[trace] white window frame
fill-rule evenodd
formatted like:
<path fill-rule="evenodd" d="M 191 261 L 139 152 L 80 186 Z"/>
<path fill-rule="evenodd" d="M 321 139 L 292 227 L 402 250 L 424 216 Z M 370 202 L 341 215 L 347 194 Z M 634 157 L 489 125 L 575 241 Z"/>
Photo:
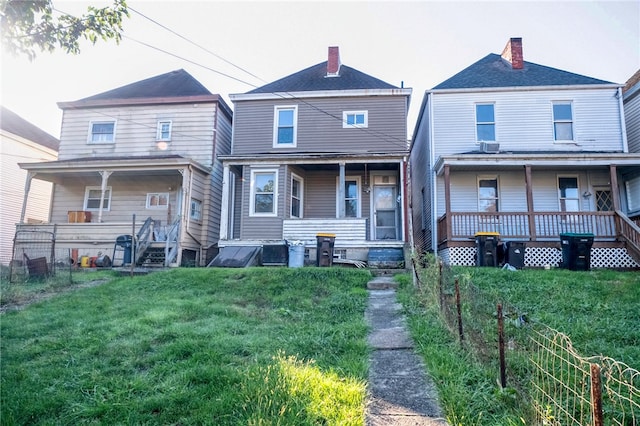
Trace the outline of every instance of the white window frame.
<path fill-rule="evenodd" d="M 362 110 L 360 111 L 343 111 L 343 128 L 368 128 L 368 110 Z M 355 123 L 355 118 L 360 115 L 364 116 L 363 117 L 363 123 L 361 124 Z M 354 116 L 354 124 L 348 124 L 348 116 Z"/>
<path fill-rule="evenodd" d="M 156 141 L 170 142 L 172 138 L 172 121 L 170 120 L 158 120 L 157 123 Z M 163 133 L 162 128 L 164 124 L 168 124 L 168 134 L 167 138 L 162 136 Z"/>
<path fill-rule="evenodd" d="M 249 217 L 277 217 L 278 213 L 278 169 L 255 169 L 251 170 L 250 193 L 250 208 Z M 266 174 L 268 173 L 274 175 L 273 205 L 273 212 L 255 212 L 256 180 L 256 175 L 261 174 Z"/>
<path fill-rule="evenodd" d="M 496 212 L 484 212 L 487 213 L 497 213 L 501 211 L 500 200 L 500 186 L 499 177 L 496 175 L 478 175 L 477 178 L 477 212 L 484 213 L 480 209 L 480 201 L 484 199 L 490 199 L 488 198 L 481 198 L 480 193 L 480 181 L 496 181 L 496 194 L 495 198 L 496 204 Z"/>
<path fill-rule="evenodd" d="M 565 213 L 577 212 L 581 211 L 580 188 L 580 184 L 578 175 L 558 175 L 556 182 L 558 201 L 558 211 Z M 569 197 L 561 197 L 560 180 L 562 178 L 568 178 L 576 180 L 576 197 L 573 198 Z M 567 200 L 576 200 L 577 210 L 562 210 L 562 199 Z"/>
<path fill-rule="evenodd" d="M 167 210 L 170 202 L 170 196 L 168 192 L 157 192 L 155 193 L 147 193 L 146 200 L 146 209 L 155 210 Z M 156 196 L 158 200 L 165 199 L 167 204 L 162 204 L 152 205 L 151 201 Z"/>
<path fill-rule="evenodd" d="M 202 216 L 203 214 L 202 210 L 203 204 L 201 200 L 192 197 L 190 200 L 189 218 L 192 220 L 199 222 L 202 220 Z"/>
<path fill-rule="evenodd" d="M 116 120 L 105 120 L 95 121 L 91 120 L 89 124 L 88 134 L 87 141 L 88 144 L 106 144 L 110 145 L 115 144 L 116 136 L 116 130 L 117 124 Z M 112 137 L 110 141 L 94 141 L 93 136 L 94 135 L 93 126 L 99 124 L 112 124 L 113 128 Z"/>
<path fill-rule="evenodd" d="M 640 176 L 639 176 L 626 181 L 625 184 L 626 190 L 627 208 L 629 212 L 632 212 L 640 210 Z"/>
<path fill-rule="evenodd" d="M 575 119 L 574 106 L 572 101 L 559 101 L 552 101 L 551 109 L 552 117 L 552 123 L 553 139 L 555 143 L 575 143 Z M 571 112 L 571 120 L 563 119 L 556 119 L 554 109 L 554 105 L 569 105 Z M 556 124 L 571 124 L 571 139 L 558 139 L 556 131 Z"/>
<path fill-rule="evenodd" d="M 474 104 L 475 123 L 476 143 L 485 142 L 496 142 L 497 140 L 496 110 L 495 103 L 493 102 L 482 102 Z M 493 110 L 493 121 L 489 121 L 485 122 L 478 119 L 478 106 L 491 106 Z M 481 139 L 477 128 L 481 125 L 492 125 L 493 127 L 494 138 L 491 140 L 485 139 Z"/>
<path fill-rule="evenodd" d="M 85 186 L 85 192 L 83 206 L 83 210 L 88 211 L 99 211 L 101 207 L 88 207 L 89 195 L 91 191 L 97 191 L 101 193 L 102 189 L 101 186 Z M 103 206 L 103 211 L 110 211 L 111 206 L 111 202 L 112 190 L 111 186 L 107 186 L 105 192 L 105 199 L 106 203 L 103 202 Z"/>
<path fill-rule="evenodd" d="M 357 199 L 357 218 L 362 218 L 362 193 L 361 176 L 345 176 L 345 183 L 348 181 L 356 181 L 358 198 Z M 339 218 L 340 208 L 340 203 L 343 203 L 347 200 L 345 192 L 345 199 L 340 201 L 340 180 L 338 176 L 336 179 L 336 218 Z M 345 216 L 346 219 L 351 216 Z"/>
<path fill-rule="evenodd" d="M 274 107 L 274 116 L 273 139 L 273 148 L 293 148 L 297 147 L 297 133 L 298 109 L 297 105 L 278 105 Z M 280 143 L 278 139 L 279 121 L 279 111 L 285 111 L 288 110 L 293 110 L 293 135 L 291 143 Z"/>
<path fill-rule="evenodd" d="M 304 179 L 295 173 L 291 173 L 291 179 L 290 186 L 291 190 L 290 205 L 290 217 L 293 218 L 302 219 L 304 215 Z M 299 201 L 299 216 L 294 216 L 292 212 L 293 208 L 293 200 L 296 199 Z M 300 193 L 298 197 L 294 196 L 293 189 L 293 185 L 294 181 L 297 181 L 300 189 Z"/>

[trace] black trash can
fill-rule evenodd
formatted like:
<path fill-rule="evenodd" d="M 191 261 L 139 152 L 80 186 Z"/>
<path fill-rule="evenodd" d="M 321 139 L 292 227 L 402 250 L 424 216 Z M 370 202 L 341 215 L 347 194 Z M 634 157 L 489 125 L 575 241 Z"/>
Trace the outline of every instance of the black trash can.
<path fill-rule="evenodd" d="M 479 232 L 475 234 L 475 236 L 477 249 L 476 266 L 489 266 L 494 267 L 498 266 L 498 258 L 497 253 L 499 233 L 493 232 Z"/>
<path fill-rule="evenodd" d="M 588 233 L 562 233 L 560 234 L 562 253 L 562 262 L 560 266 L 562 268 L 576 271 L 577 270 L 581 270 L 585 271 L 590 269 L 590 259 L 591 249 L 594 238 L 594 234 Z"/>
<path fill-rule="evenodd" d="M 130 264 L 132 257 L 132 235 L 121 235 L 117 237 L 114 249 L 113 260 L 117 259 L 116 251 L 123 251 L 122 262 L 123 265 Z"/>
<path fill-rule="evenodd" d="M 335 238 L 335 234 L 323 233 L 318 233 L 317 236 L 317 266 L 322 267 L 331 267 L 333 263 L 333 257 Z"/>
<path fill-rule="evenodd" d="M 506 241 L 505 244 L 505 262 L 514 267 L 521 270 L 524 266 L 525 260 L 525 255 L 526 243 L 519 241 Z"/>

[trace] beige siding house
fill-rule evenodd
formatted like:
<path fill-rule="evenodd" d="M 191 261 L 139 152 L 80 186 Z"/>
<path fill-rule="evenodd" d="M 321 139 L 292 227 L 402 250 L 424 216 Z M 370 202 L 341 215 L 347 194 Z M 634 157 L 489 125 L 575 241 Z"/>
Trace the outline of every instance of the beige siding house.
<path fill-rule="evenodd" d="M 512 38 L 500 54 L 490 54 L 425 93 L 411 147 L 411 198 L 414 239 L 419 250 L 436 252 L 446 261 L 455 265 L 482 264 L 482 240 L 497 235 L 501 241 L 523 248 L 521 262 L 525 266 L 559 265 L 563 260 L 564 236 L 594 238 L 588 262 L 592 267 L 634 268 L 640 266 L 640 231 L 628 217 L 632 212 L 625 200 L 634 198 L 625 182 L 640 167 L 640 155 L 630 151 L 625 128 L 621 85 L 524 61 L 521 38 Z"/>
<path fill-rule="evenodd" d="M 230 154 L 221 157 L 224 165 L 224 183 L 222 198 L 221 247 L 281 245 L 294 241 L 304 244 L 308 256 L 306 262 L 312 265 L 316 260 L 317 233 L 335 234 L 335 259 L 370 261 L 373 249 L 403 251 L 408 241 L 408 217 L 405 203 L 406 183 L 405 177 L 408 149 L 406 120 L 411 90 L 394 86 L 342 64 L 337 47 L 329 47 L 328 60 L 246 93 L 230 95 L 234 105 L 233 147 Z"/>
<path fill-rule="evenodd" d="M 137 264 L 200 265 L 206 262 L 208 250 L 217 244 L 219 233 L 222 166 L 217 157 L 230 152 L 232 113 L 220 96 L 210 92 L 184 70 L 177 70 L 73 102 L 60 102 L 59 106 L 64 110 L 58 161 L 20 165 L 29 172 L 28 182 L 38 180 L 55 183 L 51 212 L 51 226 L 56 225 L 56 248 L 68 248 L 79 256 L 111 255 L 114 265 L 134 259 Z M 137 244 L 127 260 L 121 245 L 115 244 L 120 235 L 130 235 Z M 27 194 L 25 205 L 30 205 L 31 197 Z"/>
<path fill-rule="evenodd" d="M 0 124 L 0 264 L 8 265 L 12 258 L 13 241 L 16 229 L 16 224 L 20 222 L 27 172 L 19 167 L 18 163 L 49 161 L 56 160 L 59 142 L 60 141 L 22 118 L 5 107 L 1 107 Z M 23 214 L 23 220 L 27 223 L 43 223 L 49 221 L 52 186 L 51 182 L 40 181 L 34 182 L 30 190 L 31 202 Z"/>

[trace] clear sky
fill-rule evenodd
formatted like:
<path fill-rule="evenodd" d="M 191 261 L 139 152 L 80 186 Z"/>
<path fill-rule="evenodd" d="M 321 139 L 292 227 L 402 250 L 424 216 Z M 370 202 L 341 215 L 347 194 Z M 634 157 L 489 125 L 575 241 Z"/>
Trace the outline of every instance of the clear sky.
<path fill-rule="evenodd" d="M 342 63 L 395 85 L 413 89 L 409 118 L 408 138 L 412 133 L 424 92 L 490 53 L 500 53 L 510 37 L 523 37 L 524 60 L 620 84 L 624 84 L 640 67 L 640 1 L 467 1 L 283 1 L 173 1 L 127 0 L 130 7 L 184 37 L 179 37 L 135 12 L 124 23 L 125 38 L 118 46 L 113 42 L 83 43 L 81 55 L 40 53 L 33 62 L 2 53 L 0 103 L 54 136 L 59 137 L 62 114 L 56 102 L 76 100 L 180 68 L 185 69 L 213 93 L 221 94 L 228 102 L 229 93 L 242 93 L 326 60 L 328 46 L 339 46 Z M 56 9 L 80 15 L 88 4 L 107 5 L 104 0 L 78 1 L 53 0 Z M 196 47 L 185 39 L 203 46 L 208 52 Z"/>

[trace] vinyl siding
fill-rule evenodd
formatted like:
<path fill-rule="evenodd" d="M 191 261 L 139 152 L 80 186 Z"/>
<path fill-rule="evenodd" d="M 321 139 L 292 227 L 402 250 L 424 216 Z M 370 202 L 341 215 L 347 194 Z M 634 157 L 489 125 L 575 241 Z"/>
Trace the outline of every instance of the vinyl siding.
<path fill-rule="evenodd" d="M 433 94 L 433 120 L 436 156 L 468 152 L 477 150 L 475 122 L 475 103 L 495 103 L 496 140 L 500 145 L 500 151 L 596 151 L 623 152 L 623 143 L 618 100 L 615 89 L 595 89 L 593 90 L 577 90 L 531 91 Z M 573 116 L 575 144 L 554 142 L 552 106 L 553 101 L 571 101 L 573 106 Z"/>
<path fill-rule="evenodd" d="M 282 221 L 284 205 L 284 186 L 285 172 L 284 167 L 277 167 L 278 173 L 278 180 L 277 217 L 258 217 L 249 215 L 251 191 L 251 167 L 245 167 L 243 172 L 242 209 L 241 239 L 271 239 L 275 240 L 282 239 Z M 260 168 L 256 168 L 252 170 L 260 170 Z"/>
<path fill-rule="evenodd" d="M 86 157 L 100 157 L 166 155 L 172 154 L 190 158 L 206 166 L 211 166 L 213 159 L 214 118 L 217 104 L 160 105 L 105 108 L 66 109 L 63 114 L 59 159 L 64 160 Z M 116 121 L 115 132 L 115 142 L 111 144 L 88 143 L 91 121 Z M 156 148 L 156 130 L 158 120 L 172 120 L 172 137 L 167 150 L 161 151 Z"/>
<path fill-rule="evenodd" d="M 429 125 L 430 121 L 429 112 L 429 99 L 427 99 L 423 113 L 425 114 L 422 119 L 419 126 L 415 131 L 412 149 L 410 155 L 410 169 L 409 173 L 411 196 L 411 210 L 414 241 L 415 247 L 424 250 L 433 250 L 432 225 L 433 216 L 432 211 L 432 175 L 429 154 L 430 142 Z"/>
<path fill-rule="evenodd" d="M 407 150 L 406 117 L 407 99 L 403 96 L 379 97 L 345 98 L 323 98 L 303 100 L 290 99 L 273 101 L 239 101 L 235 102 L 233 148 L 233 154 L 244 154 L 274 152 L 355 152 L 359 153 Z M 298 105 L 297 146 L 293 148 L 273 148 L 274 105 Z M 368 110 L 368 129 L 342 128 L 342 119 L 343 111 L 361 111 Z"/>
<path fill-rule="evenodd" d="M 625 118 L 629 152 L 640 152 L 640 93 L 637 93 L 632 99 L 624 104 Z"/>

